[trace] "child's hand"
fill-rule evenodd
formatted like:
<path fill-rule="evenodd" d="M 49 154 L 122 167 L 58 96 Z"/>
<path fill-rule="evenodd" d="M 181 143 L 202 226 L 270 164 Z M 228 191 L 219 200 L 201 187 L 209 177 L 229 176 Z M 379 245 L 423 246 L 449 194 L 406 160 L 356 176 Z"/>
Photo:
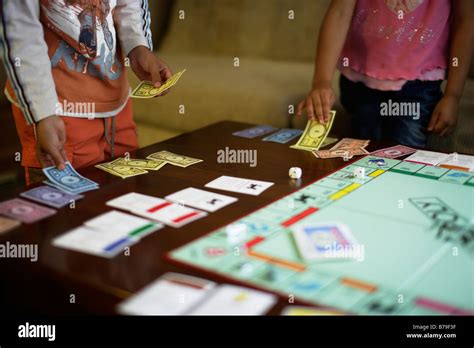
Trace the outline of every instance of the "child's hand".
<path fill-rule="evenodd" d="M 155 87 L 160 87 L 166 80 L 172 76 L 172 72 L 166 64 L 154 54 L 154 53 L 144 46 L 138 46 L 131 51 L 129 55 L 130 63 L 131 68 L 139 79 L 143 81 L 152 81 Z M 165 91 L 162 95 L 164 95 L 169 91 Z"/>
<path fill-rule="evenodd" d="M 297 108 L 296 116 L 301 116 L 304 109 L 306 109 L 308 119 L 314 121 L 316 118 L 320 123 L 324 124 L 328 122 L 330 118 L 330 111 L 336 99 L 335 94 L 330 81 L 324 82 L 315 83 L 312 90 L 304 100 L 300 102 Z"/>
<path fill-rule="evenodd" d="M 37 140 L 36 145 L 36 149 L 37 157 L 42 167 L 50 166 L 54 164 L 58 169 L 63 170 L 65 167 L 65 163 L 68 159 L 64 150 L 64 145 L 66 141 L 66 132 L 64 123 L 60 116 L 53 115 L 41 120 L 36 126 L 36 136 Z"/>
<path fill-rule="evenodd" d="M 434 111 L 430 122 L 428 127 L 428 131 L 432 132 L 441 136 L 449 135 L 455 130 L 458 120 L 458 106 L 459 102 L 457 98 L 453 96 L 444 96 L 438 103 Z"/>

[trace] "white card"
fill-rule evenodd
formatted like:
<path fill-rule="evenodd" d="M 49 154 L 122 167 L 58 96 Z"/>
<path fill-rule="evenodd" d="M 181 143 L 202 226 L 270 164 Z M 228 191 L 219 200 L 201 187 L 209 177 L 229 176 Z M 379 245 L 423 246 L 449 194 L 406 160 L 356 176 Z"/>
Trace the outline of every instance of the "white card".
<path fill-rule="evenodd" d="M 193 310 L 190 314 L 195 315 L 260 315 L 266 313 L 277 301 L 277 297 L 271 294 L 247 288 L 239 287 L 231 285 L 222 285 L 212 292 L 211 296 Z"/>
<path fill-rule="evenodd" d="M 207 295 L 215 287 L 215 283 L 204 279 L 175 273 L 167 273 L 128 299 L 118 305 L 118 311 L 123 314 L 130 315 L 184 315 Z"/>
<path fill-rule="evenodd" d="M 90 254 L 103 257 L 112 257 L 123 251 L 125 247 L 129 246 L 136 243 L 137 239 L 124 236 L 124 232 L 113 229 L 107 230 L 98 230 L 85 227 L 79 227 L 68 232 L 54 239 L 52 243 L 54 246 Z"/>
<path fill-rule="evenodd" d="M 148 234 L 153 232 L 162 227 L 164 225 L 152 221 L 128 214 L 116 211 L 111 211 L 85 222 L 84 226 L 92 229 L 103 230 L 113 230 L 118 233 L 122 233 L 125 236 L 130 235 L 131 237 L 136 236 L 137 238 L 141 238 Z"/>
<path fill-rule="evenodd" d="M 449 156 L 448 154 L 436 152 L 422 150 L 418 150 L 413 154 L 406 158 L 405 161 L 436 166 L 440 163 L 446 161 Z"/>
<path fill-rule="evenodd" d="M 270 182 L 239 178 L 235 177 L 226 176 L 222 176 L 204 185 L 210 188 L 228 191 L 251 195 L 255 196 L 259 195 L 268 188 L 275 183 Z"/>
<path fill-rule="evenodd" d="M 237 198 L 206 191 L 190 187 L 177 192 L 173 194 L 169 195 L 165 197 L 166 199 L 174 202 L 210 212 L 214 212 L 238 200 Z"/>
<path fill-rule="evenodd" d="M 474 156 L 459 154 L 454 154 L 454 153 L 449 155 L 447 159 L 439 163 L 438 166 L 452 169 L 463 170 L 467 171 L 474 172 Z"/>
<path fill-rule="evenodd" d="M 155 206 L 166 201 L 163 199 L 147 195 L 132 192 L 118 197 L 107 202 L 106 205 L 116 208 L 128 211 L 141 210 L 145 210 L 150 207 Z"/>
<path fill-rule="evenodd" d="M 208 215 L 208 214 L 202 211 L 183 206 L 179 204 L 168 202 L 170 201 L 163 200 L 163 202 L 145 209 L 132 211 L 133 213 L 144 217 L 149 219 L 158 221 L 172 227 L 180 227 Z"/>

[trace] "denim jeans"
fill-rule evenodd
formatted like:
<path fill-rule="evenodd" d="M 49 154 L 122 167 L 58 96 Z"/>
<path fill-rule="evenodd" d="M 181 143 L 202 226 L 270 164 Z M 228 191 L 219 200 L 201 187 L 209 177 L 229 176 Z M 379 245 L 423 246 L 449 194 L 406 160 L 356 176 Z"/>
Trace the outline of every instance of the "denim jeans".
<path fill-rule="evenodd" d="M 428 135 L 426 130 L 435 107 L 442 97 L 441 81 L 424 81 L 416 80 L 407 82 L 400 91 L 383 91 L 371 89 L 361 82 L 355 83 L 341 75 L 340 83 L 341 97 L 341 103 L 352 118 L 352 129 L 355 137 L 364 139 L 383 140 L 391 140 L 403 145 L 421 148 L 425 147 Z M 397 115 L 383 115 L 383 105 L 401 105 L 409 102 L 413 107 L 419 108 L 419 114 Z"/>

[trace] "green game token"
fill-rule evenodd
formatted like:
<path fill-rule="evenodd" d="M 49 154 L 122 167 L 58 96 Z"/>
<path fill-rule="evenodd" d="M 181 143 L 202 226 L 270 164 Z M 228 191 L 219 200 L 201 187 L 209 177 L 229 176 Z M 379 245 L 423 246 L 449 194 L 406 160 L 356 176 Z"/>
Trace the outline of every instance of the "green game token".
<path fill-rule="evenodd" d="M 390 171 L 404 174 L 408 174 L 410 175 L 414 173 L 415 173 L 425 166 L 426 165 L 416 163 L 408 162 L 402 162 L 390 169 Z"/>
<path fill-rule="evenodd" d="M 463 184 L 465 183 L 473 177 L 470 173 L 462 171 L 454 170 L 449 170 L 446 174 L 439 178 L 439 181 L 451 182 L 452 183 L 459 184 Z"/>
<path fill-rule="evenodd" d="M 448 169 L 442 168 L 439 167 L 426 165 L 425 167 L 424 167 L 414 174 L 416 176 L 428 178 L 433 179 L 438 179 L 448 171 Z"/>

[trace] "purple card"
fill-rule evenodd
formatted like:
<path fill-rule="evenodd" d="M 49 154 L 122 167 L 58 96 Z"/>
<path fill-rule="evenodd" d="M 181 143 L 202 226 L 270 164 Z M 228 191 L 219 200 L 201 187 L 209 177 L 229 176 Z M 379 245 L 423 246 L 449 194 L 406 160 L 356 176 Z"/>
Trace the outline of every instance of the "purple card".
<path fill-rule="evenodd" d="M 410 154 L 414 153 L 418 150 L 405 146 L 401 145 L 391 147 L 377 150 L 371 153 L 372 156 L 388 158 L 394 159 L 400 157 Z"/>
<path fill-rule="evenodd" d="M 20 196 L 55 208 L 61 208 L 71 203 L 71 201 L 76 201 L 85 197 L 81 195 L 74 195 L 66 193 L 52 187 L 46 186 L 41 186 L 22 193 L 21 192 Z"/>
<path fill-rule="evenodd" d="M 243 130 L 232 133 L 233 135 L 246 138 L 254 138 L 268 134 L 277 130 L 279 128 L 276 128 L 272 126 L 265 125 L 261 125 L 259 126 L 258 126 Z"/>
<path fill-rule="evenodd" d="M 56 210 L 48 208 L 20 199 L 14 199 L 0 203 L 0 215 L 6 216 L 24 223 L 32 223 L 40 220 L 55 214 Z"/>

